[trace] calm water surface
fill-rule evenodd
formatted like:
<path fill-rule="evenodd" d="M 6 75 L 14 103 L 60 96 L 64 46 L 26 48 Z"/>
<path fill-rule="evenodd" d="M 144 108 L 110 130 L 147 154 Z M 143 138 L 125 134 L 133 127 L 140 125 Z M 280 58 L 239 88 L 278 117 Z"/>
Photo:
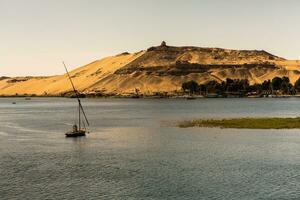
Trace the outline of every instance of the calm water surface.
<path fill-rule="evenodd" d="M 203 99 L 192 101 L 169 99 L 152 100 L 142 99 L 82 99 L 91 124 L 91 133 L 86 138 L 76 139 L 65 138 L 64 134 L 75 121 L 76 103 L 75 99 L 53 98 L 37 98 L 27 101 L 22 98 L 0 99 L 0 199 L 300 199 L 300 130 L 252 130 L 195 128 L 181 129 L 174 126 L 178 120 L 198 118 L 216 118 L 248 116 L 266 116 L 291 117 L 300 116 L 300 98 L 274 99 Z M 11 104 L 15 100 L 17 104 Z"/>

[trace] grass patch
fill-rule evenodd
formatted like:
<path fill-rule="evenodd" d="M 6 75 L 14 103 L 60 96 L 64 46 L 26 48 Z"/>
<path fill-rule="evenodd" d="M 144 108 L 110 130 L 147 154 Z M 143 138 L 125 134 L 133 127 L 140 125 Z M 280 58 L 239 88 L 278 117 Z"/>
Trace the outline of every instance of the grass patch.
<path fill-rule="evenodd" d="M 249 129 L 296 129 L 300 128 L 300 117 L 296 117 L 298 118 L 243 118 L 221 119 L 204 119 L 185 121 L 179 123 L 178 126 L 182 128 L 195 127 L 211 127 L 228 128 Z"/>

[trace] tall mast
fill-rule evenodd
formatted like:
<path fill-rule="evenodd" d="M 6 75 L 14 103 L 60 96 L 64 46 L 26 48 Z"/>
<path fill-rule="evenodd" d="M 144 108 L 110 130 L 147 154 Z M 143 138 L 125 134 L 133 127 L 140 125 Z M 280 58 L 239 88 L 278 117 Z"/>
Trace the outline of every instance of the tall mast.
<path fill-rule="evenodd" d="M 87 118 L 84 110 L 81 104 L 81 101 L 80 100 L 78 91 L 76 90 L 70 75 L 64 62 L 63 63 L 63 64 L 69 79 L 72 86 L 74 92 L 76 96 L 79 106 L 79 131 L 81 127 L 80 112 L 82 111 L 84 118 L 87 123 L 88 126 L 89 124 L 89 122 Z"/>
<path fill-rule="evenodd" d="M 80 112 L 80 105 L 78 105 L 79 117 L 78 121 L 79 120 L 78 124 L 79 122 L 79 130 L 78 128 L 79 132 L 81 129 L 81 125 Z"/>

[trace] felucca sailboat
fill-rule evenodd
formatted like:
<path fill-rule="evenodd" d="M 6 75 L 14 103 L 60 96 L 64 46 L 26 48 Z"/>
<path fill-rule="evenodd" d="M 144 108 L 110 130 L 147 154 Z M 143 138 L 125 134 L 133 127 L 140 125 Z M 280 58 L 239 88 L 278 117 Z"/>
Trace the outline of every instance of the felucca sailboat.
<path fill-rule="evenodd" d="M 77 124 L 75 124 L 73 125 L 73 129 L 65 134 L 66 137 L 78 137 L 85 136 L 87 131 L 85 124 L 86 121 L 87 125 L 88 126 L 89 126 L 89 122 L 87 118 L 84 110 L 81 103 L 80 96 L 77 90 L 76 90 L 70 75 L 64 62 L 63 63 L 63 64 L 65 68 L 66 72 L 72 86 L 73 90 L 75 94 L 75 96 L 78 102 L 78 127 Z M 82 113 L 84 117 L 83 116 L 84 120 L 82 121 L 81 121 L 81 113 Z"/>

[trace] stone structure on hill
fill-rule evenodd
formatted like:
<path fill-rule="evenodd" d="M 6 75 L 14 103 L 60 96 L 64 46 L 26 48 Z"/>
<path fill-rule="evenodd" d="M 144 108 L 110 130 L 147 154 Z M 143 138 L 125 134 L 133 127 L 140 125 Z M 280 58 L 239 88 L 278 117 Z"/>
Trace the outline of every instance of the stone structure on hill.
<path fill-rule="evenodd" d="M 166 47 L 167 45 L 165 41 L 162 41 L 161 45 L 159 46 L 163 47 Z"/>

